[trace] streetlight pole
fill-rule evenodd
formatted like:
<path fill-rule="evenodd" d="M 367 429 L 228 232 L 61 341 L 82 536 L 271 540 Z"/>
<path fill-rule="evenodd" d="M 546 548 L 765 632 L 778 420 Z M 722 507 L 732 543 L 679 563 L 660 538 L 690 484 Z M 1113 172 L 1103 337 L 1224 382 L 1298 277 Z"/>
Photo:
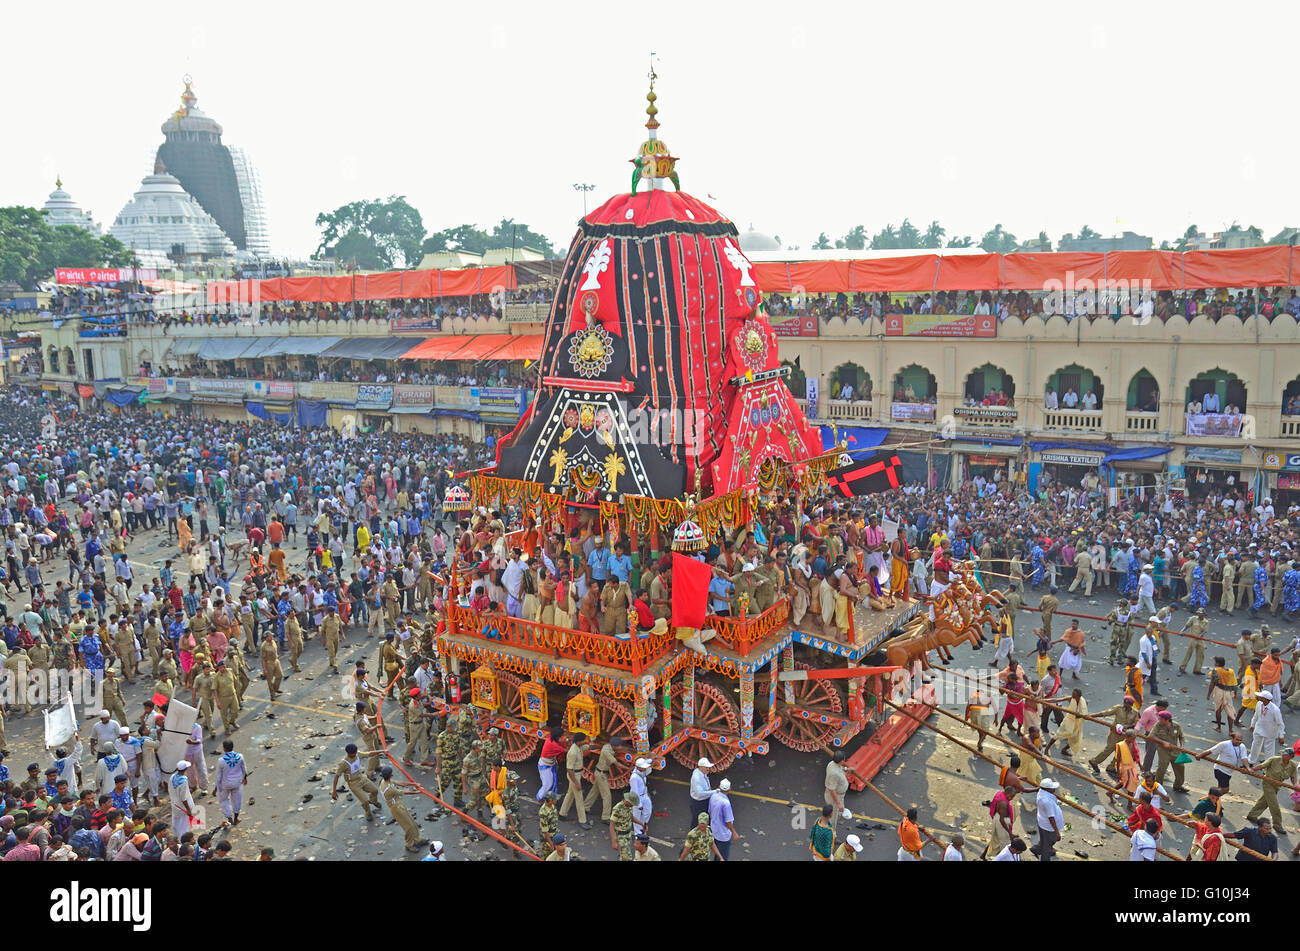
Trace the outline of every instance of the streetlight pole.
<path fill-rule="evenodd" d="M 582 192 L 584 211 L 583 213 L 585 218 L 587 212 L 587 194 L 595 189 L 595 184 L 576 184 L 572 185 L 574 189 Z"/>

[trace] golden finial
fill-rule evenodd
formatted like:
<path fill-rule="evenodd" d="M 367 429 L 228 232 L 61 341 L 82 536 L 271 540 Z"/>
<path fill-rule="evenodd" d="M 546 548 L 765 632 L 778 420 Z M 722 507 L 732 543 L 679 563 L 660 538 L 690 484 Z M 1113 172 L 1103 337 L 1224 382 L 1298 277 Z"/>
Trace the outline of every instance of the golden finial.
<path fill-rule="evenodd" d="M 62 188 L 61 174 L 56 177 L 56 188 Z"/>
<path fill-rule="evenodd" d="M 648 104 L 646 112 L 649 118 L 646 124 L 647 129 L 654 130 L 658 128 L 659 124 L 656 117 L 658 111 L 655 102 L 657 98 L 654 89 L 654 83 L 657 77 L 654 67 L 654 58 L 655 54 L 652 51 L 650 70 L 648 74 L 649 82 L 649 90 L 646 97 Z"/>

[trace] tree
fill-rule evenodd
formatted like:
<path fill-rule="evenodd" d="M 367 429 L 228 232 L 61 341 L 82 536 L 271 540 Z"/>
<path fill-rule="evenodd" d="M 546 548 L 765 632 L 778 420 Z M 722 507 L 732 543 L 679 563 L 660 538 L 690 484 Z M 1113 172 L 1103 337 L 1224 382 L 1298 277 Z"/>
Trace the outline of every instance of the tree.
<path fill-rule="evenodd" d="M 1038 244 L 1046 250 L 1051 252 L 1052 248 L 1052 244 L 1049 237 L 1045 231 L 1046 230 L 1040 230 L 1038 237 Z"/>
<path fill-rule="evenodd" d="M 943 239 L 946 234 L 945 229 L 939 225 L 938 220 L 933 220 L 920 240 L 920 247 L 936 249 L 943 247 Z"/>
<path fill-rule="evenodd" d="M 815 250 L 823 250 L 830 249 L 832 246 L 831 242 L 826 233 L 823 230 L 819 235 L 812 247 Z"/>
<path fill-rule="evenodd" d="M 918 229 L 912 224 L 908 218 L 905 218 L 898 230 L 898 247 L 902 249 L 913 249 L 921 247 L 921 235 Z"/>
<path fill-rule="evenodd" d="M 1169 241 L 1166 239 L 1161 242 L 1158 250 L 1165 251 L 1169 251 L 1173 249 Z"/>
<path fill-rule="evenodd" d="M 52 278 L 57 267 L 95 267 L 116 268 L 132 266 L 134 255 L 112 236 L 101 237 L 74 225 L 50 226 L 43 212 L 31 207 L 15 206 L 0 209 L 0 280 L 15 281 L 30 289 L 37 281 Z"/>
<path fill-rule="evenodd" d="M 898 233 L 892 224 L 888 224 L 871 239 L 871 248 L 874 250 L 881 250 L 896 249 L 899 247 L 898 238 Z"/>
<path fill-rule="evenodd" d="M 1246 228 L 1246 234 L 1257 244 L 1263 244 L 1263 237 L 1261 229 L 1253 225 Z"/>
<path fill-rule="evenodd" d="M 979 245 L 985 252 L 1010 253 L 1016 249 L 1017 243 L 1015 236 L 1009 232 L 1004 231 L 1003 226 L 999 223 L 984 235 Z"/>
<path fill-rule="evenodd" d="M 850 250 L 862 250 L 866 247 L 868 239 L 864 225 L 859 224 L 855 226 L 847 232 L 843 239 L 843 247 Z"/>
<path fill-rule="evenodd" d="M 972 246 L 973 242 L 970 236 L 955 237 L 955 236 L 948 241 L 946 246 L 950 248 L 968 248 Z"/>
<path fill-rule="evenodd" d="M 430 234 L 423 244 L 422 251 L 426 253 L 445 251 L 463 251 L 480 254 L 490 249 L 504 249 L 529 247 L 541 252 L 548 258 L 555 257 L 557 253 L 552 243 L 544 236 L 534 231 L 527 225 L 504 217 L 490 232 L 482 230 L 475 224 L 467 223 Z"/>
<path fill-rule="evenodd" d="M 353 202 L 317 216 L 315 225 L 322 229 L 322 238 L 315 255 L 317 259 L 328 256 L 355 262 L 356 267 L 362 269 L 384 269 L 399 266 L 411 267 L 420 260 L 425 231 L 419 212 L 407 202 L 404 196 L 389 196 L 389 198 Z"/>
<path fill-rule="evenodd" d="M 1079 233 L 1078 240 L 1082 241 L 1101 237 L 1100 233 L 1092 229 L 1086 223 L 1081 229 Z"/>
<path fill-rule="evenodd" d="M 1181 252 L 1186 251 L 1196 237 L 1199 233 L 1197 226 L 1193 224 L 1188 227 L 1181 238 L 1175 242 L 1174 249 Z"/>

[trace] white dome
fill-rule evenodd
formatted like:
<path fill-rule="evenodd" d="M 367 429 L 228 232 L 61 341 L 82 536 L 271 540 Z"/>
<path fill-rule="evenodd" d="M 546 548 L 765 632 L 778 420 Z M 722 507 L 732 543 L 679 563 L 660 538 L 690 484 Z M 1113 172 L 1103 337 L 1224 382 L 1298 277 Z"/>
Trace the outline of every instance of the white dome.
<path fill-rule="evenodd" d="M 49 196 L 43 207 L 47 222 L 53 227 L 64 225 L 74 225 L 96 234 L 100 234 L 100 227 L 94 223 L 89 214 L 83 212 L 81 208 L 63 188 L 61 180 L 56 180 L 56 188 Z"/>
<path fill-rule="evenodd" d="M 751 224 L 748 230 L 740 234 L 739 239 L 740 250 L 745 253 L 767 251 L 779 251 L 781 247 L 779 242 L 773 237 L 755 230 Z"/>
<path fill-rule="evenodd" d="M 155 173 L 144 178 L 133 198 L 120 212 L 110 230 L 110 234 L 131 249 L 171 254 L 173 245 L 182 245 L 184 257 L 232 257 L 236 249 L 216 222 L 181 185 L 178 179 L 166 173 Z"/>

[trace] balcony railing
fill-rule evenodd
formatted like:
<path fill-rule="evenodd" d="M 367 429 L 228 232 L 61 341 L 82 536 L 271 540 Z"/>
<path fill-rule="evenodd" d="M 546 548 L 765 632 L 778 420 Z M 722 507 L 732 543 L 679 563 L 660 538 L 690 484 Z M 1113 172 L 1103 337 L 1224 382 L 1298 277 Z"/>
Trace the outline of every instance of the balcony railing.
<path fill-rule="evenodd" d="M 1284 438 L 1300 438 L 1300 416 L 1283 416 L 1281 420 L 1280 435 Z"/>
<path fill-rule="evenodd" d="M 1092 432 L 1102 431 L 1102 412 L 1098 410 L 1058 409 L 1044 409 L 1045 429 L 1059 429 Z"/>
<path fill-rule="evenodd" d="M 984 426 L 1006 428 L 1015 428 L 1018 422 L 1019 412 L 1015 407 L 1000 406 L 956 407 L 953 411 L 953 415 L 963 423 Z"/>
<path fill-rule="evenodd" d="M 452 603 L 449 611 L 452 633 L 482 639 L 503 648 L 510 647 L 526 649 L 566 659 L 624 670 L 638 676 L 676 645 L 674 634 L 617 637 L 552 626 L 499 614 L 482 615 L 459 603 Z"/>
<path fill-rule="evenodd" d="M 503 307 L 503 316 L 506 322 L 544 322 L 549 315 L 550 303 L 505 303 Z"/>
<path fill-rule="evenodd" d="M 825 401 L 825 410 L 824 417 L 828 419 L 855 420 L 869 420 L 873 418 L 873 405 L 871 400 L 854 400 L 850 401 L 829 399 Z"/>
<path fill-rule="evenodd" d="M 1159 412 L 1133 411 L 1126 411 L 1126 432 L 1156 432 L 1159 428 Z"/>
<path fill-rule="evenodd" d="M 788 620 L 790 607 L 788 599 L 782 598 L 760 616 L 741 619 L 711 615 L 706 618 L 705 626 L 710 627 L 716 632 L 717 640 L 740 655 L 745 656 L 759 643 L 779 629 Z"/>

